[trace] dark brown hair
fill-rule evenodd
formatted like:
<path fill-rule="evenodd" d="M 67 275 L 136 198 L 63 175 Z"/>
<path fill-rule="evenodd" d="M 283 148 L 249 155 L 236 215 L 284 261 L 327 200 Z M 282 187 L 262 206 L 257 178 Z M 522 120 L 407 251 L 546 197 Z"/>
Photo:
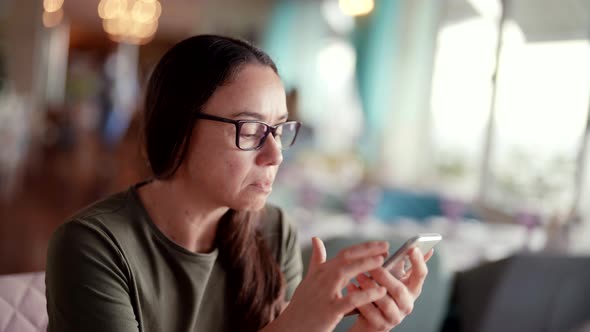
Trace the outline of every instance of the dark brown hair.
<path fill-rule="evenodd" d="M 194 114 L 202 111 L 203 107 L 217 88 L 228 82 L 245 64 L 257 64 L 269 66 L 278 74 L 275 64 L 267 54 L 246 42 L 226 37 L 211 35 L 200 35 L 182 41 L 171 48 L 162 58 L 154 70 L 148 83 L 145 101 L 144 132 L 145 148 L 150 167 L 155 178 L 164 179 L 171 177 L 175 173 L 186 157 L 188 147 L 196 118 Z M 219 258 L 226 271 L 227 299 L 231 304 L 230 321 L 232 330 L 249 331 L 258 331 L 278 315 L 283 303 L 284 279 L 277 262 L 257 227 L 257 222 L 260 218 L 260 212 L 236 211 L 231 210 L 220 220 L 215 241 L 219 249 Z"/>

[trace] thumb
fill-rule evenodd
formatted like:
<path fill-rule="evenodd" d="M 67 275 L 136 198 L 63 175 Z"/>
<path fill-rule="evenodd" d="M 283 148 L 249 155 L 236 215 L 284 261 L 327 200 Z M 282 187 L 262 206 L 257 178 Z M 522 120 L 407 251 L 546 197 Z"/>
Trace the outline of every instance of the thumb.
<path fill-rule="evenodd" d="M 308 273 L 315 271 L 318 267 L 326 261 L 326 250 L 324 244 L 320 238 L 316 237 L 312 237 L 312 252 L 310 260 L 309 265 Z"/>

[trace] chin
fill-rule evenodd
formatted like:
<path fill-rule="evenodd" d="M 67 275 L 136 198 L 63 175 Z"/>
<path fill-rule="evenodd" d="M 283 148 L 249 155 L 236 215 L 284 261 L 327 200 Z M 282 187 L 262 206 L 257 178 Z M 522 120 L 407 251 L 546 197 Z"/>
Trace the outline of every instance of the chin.
<path fill-rule="evenodd" d="M 237 211 L 258 211 L 262 209 L 263 209 L 266 204 L 266 197 L 264 198 L 252 198 L 248 200 L 241 201 L 231 207 L 233 209 Z"/>

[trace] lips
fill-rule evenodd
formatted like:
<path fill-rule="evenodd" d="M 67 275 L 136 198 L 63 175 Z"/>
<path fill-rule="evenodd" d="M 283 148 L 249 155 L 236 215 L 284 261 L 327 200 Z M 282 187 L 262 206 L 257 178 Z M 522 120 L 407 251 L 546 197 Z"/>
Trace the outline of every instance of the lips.
<path fill-rule="evenodd" d="M 263 181 L 257 181 L 252 184 L 252 186 L 256 187 L 258 189 L 263 192 L 269 193 L 272 191 L 272 187 L 273 181 L 265 180 Z"/>

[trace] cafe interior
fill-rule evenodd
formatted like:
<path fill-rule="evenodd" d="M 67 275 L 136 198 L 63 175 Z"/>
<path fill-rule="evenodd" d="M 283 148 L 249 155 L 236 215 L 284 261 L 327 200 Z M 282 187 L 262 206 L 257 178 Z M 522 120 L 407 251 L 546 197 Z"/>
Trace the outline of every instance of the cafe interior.
<path fill-rule="evenodd" d="M 311 254 L 311 237 L 316 236 L 324 240 L 329 258 L 353 244 L 371 240 L 388 240 L 393 250 L 418 233 L 438 233 L 443 236 L 428 264 L 429 273 L 413 312 L 393 331 L 448 332 L 528 331 L 590 332 L 590 45 L 590 0 L 45 0 L 0 0 L 0 331 L 45 331 L 47 326 L 44 274 L 49 240 L 58 227 L 85 206 L 151 177 L 141 138 L 145 88 L 152 71 L 165 52 L 182 39 L 201 34 L 218 34 L 243 39 L 265 50 L 275 61 L 285 89 L 289 117 L 302 123 L 296 144 L 286 152 L 268 201 L 280 207 L 296 227 L 305 267 Z M 353 323 L 346 317 L 335 331 L 345 331 Z"/>

